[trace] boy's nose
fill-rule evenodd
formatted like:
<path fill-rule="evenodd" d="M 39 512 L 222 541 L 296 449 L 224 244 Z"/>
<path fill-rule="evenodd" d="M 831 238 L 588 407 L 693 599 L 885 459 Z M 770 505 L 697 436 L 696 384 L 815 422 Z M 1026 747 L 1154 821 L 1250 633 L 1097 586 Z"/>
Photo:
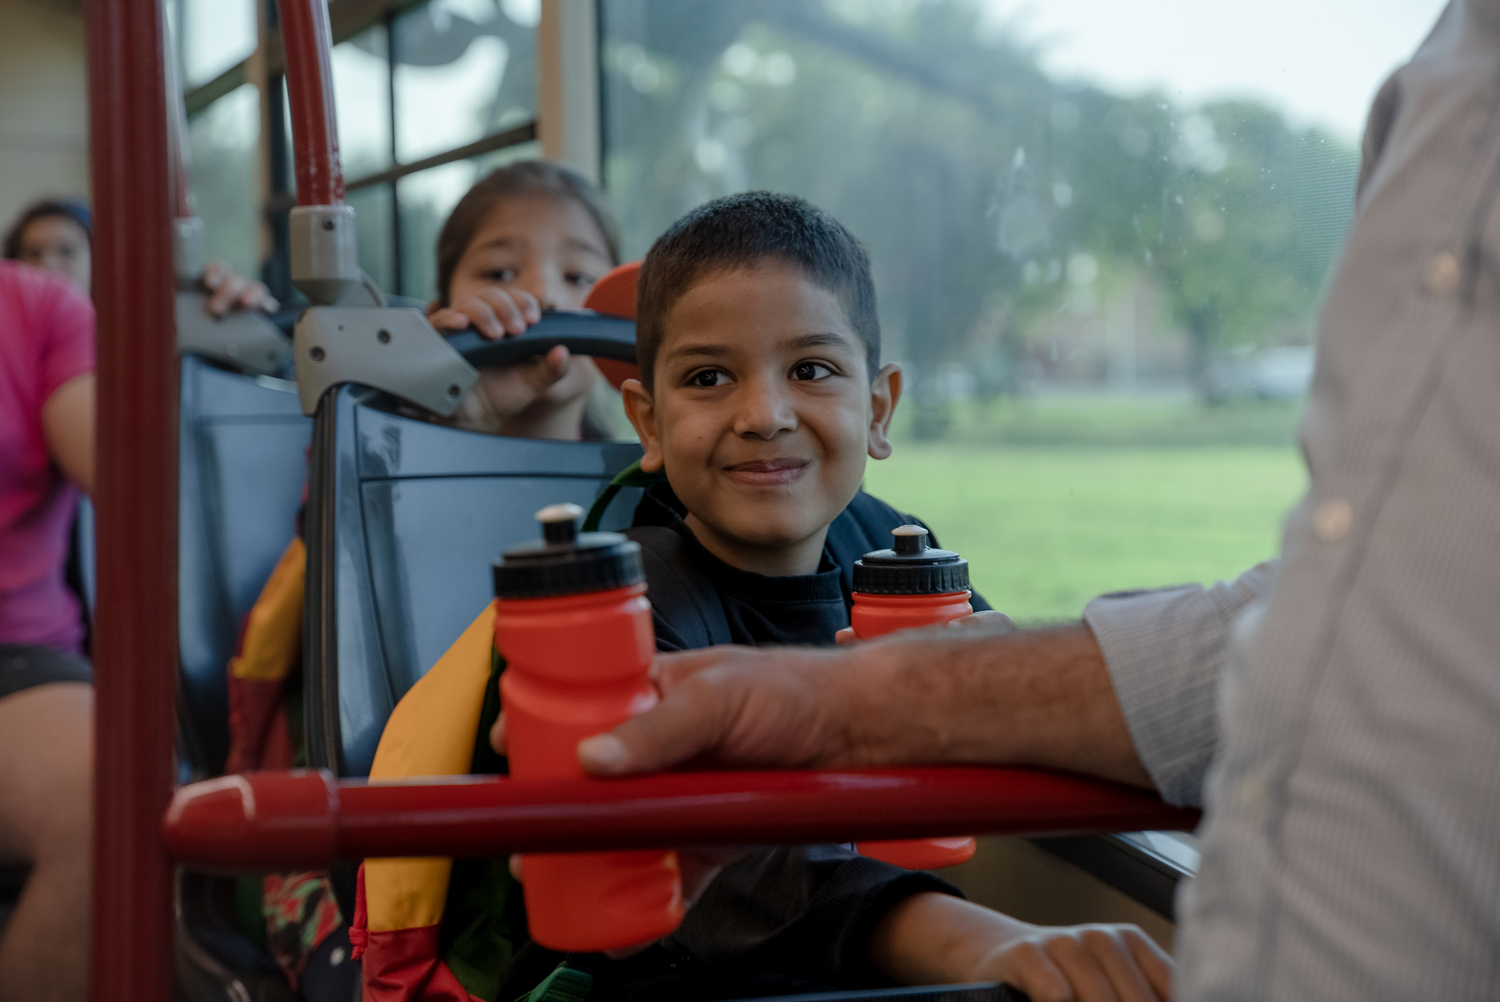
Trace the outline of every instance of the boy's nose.
<path fill-rule="evenodd" d="M 739 435 L 769 440 L 784 432 L 794 431 L 798 426 L 798 418 L 792 398 L 789 394 L 768 386 L 753 383 L 745 387 L 741 395 L 742 403 L 734 431 Z"/>

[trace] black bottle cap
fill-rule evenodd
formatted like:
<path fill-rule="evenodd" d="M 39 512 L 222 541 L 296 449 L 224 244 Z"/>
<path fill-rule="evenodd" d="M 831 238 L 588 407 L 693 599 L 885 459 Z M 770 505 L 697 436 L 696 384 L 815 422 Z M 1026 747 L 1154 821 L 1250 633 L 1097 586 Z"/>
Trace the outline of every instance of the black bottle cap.
<path fill-rule="evenodd" d="M 578 519 L 585 513 L 581 507 L 571 504 L 550 505 L 535 514 L 542 527 L 543 539 L 506 550 L 493 566 L 495 596 L 502 599 L 542 598 L 603 591 L 640 583 L 645 580 L 638 544 L 615 532 L 577 533 Z"/>
<path fill-rule="evenodd" d="M 856 593 L 887 595 L 917 595 L 954 593 L 969 590 L 968 562 L 957 553 L 928 546 L 928 531 L 921 526 L 905 525 L 893 530 L 894 548 L 868 552 L 853 567 L 853 589 Z"/>

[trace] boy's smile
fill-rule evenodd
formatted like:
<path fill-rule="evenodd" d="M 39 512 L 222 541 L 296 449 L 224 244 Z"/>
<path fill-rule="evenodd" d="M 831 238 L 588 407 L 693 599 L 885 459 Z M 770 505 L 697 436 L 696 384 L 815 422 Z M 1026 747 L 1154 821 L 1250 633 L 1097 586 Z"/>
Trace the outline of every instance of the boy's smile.
<path fill-rule="evenodd" d="M 689 511 L 687 523 L 704 547 L 733 566 L 774 576 L 816 572 L 828 526 L 859 489 L 867 454 L 881 459 L 890 453 L 886 429 L 900 391 L 899 368 L 887 365 L 872 382 L 867 372 L 865 345 L 845 315 L 837 296 L 809 280 L 795 267 L 770 259 L 755 266 L 712 273 L 688 290 L 667 314 L 650 393 L 638 383 L 626 383 L 625 404 L 644 446 L 643 469 L 666 469 L 673 490 Z"/>

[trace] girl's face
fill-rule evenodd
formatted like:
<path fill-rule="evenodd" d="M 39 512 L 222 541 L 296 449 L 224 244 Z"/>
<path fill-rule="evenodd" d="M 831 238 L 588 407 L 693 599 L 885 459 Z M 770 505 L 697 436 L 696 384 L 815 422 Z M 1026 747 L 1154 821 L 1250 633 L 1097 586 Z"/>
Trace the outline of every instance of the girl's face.
<path fill-rule="evenodd" d="M 26 226 L 21 236 L 19 258 L 23 263 L 68 277 L 86 295 L 90 294 L 91 274 L 91 254 L 88 234 L 75 220 L 60 216 L 45 216 L 34 220 Z"/>
<path fill-rule="evenodd" d="M 535 297 L 542 309 L 580 309 L 595 282 L 612 268 L 604 235 L 587 210 L 573 200 L 538 194 L 504 200 L 490 212 L 456 266 L 448 291 L 449 304 L 490 287 L 524 291 Z"/>

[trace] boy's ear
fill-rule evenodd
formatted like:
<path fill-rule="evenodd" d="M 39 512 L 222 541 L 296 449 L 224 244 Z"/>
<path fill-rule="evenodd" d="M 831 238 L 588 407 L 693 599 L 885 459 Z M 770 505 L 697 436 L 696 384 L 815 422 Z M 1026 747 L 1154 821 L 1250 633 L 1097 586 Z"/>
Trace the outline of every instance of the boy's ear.
<path fill-rule="evenodd" d="M 642 471 L 650 473 L 663 469 L 664 463 L 660 440 L 655 423 L 653 398 L 638 379 L 625 379 L 620 387 L 625 412 L 638 436 L 644 451 L 641 463 Z"/>
<path fill-rule="evenodd" d="M 887 363 L 876 376 L 871 386 L 871 418 L 868 434 L 868 454 L 872 459 L 881 460 L 889 457 L 894 452 L 889 435 L 891 422 L 902 392 L 902 370 L 898 363 Z"/>

